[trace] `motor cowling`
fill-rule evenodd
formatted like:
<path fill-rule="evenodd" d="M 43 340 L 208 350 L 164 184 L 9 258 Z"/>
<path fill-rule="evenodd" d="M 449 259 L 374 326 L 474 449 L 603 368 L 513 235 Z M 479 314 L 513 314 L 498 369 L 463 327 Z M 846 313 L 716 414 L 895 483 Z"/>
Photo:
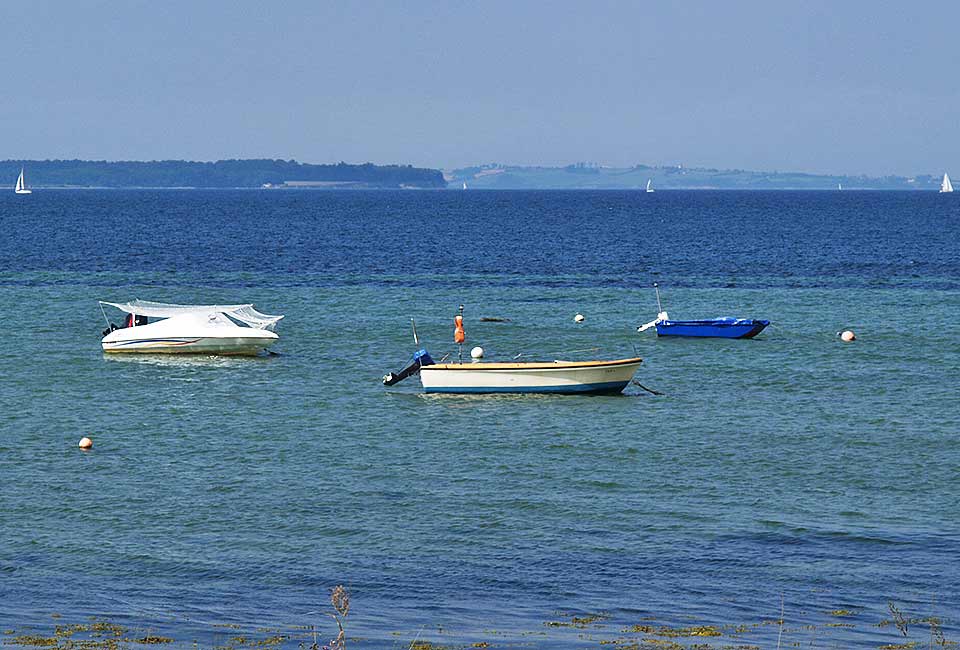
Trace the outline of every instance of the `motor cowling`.
<path fill-rule="evenodd" d="M 382 383 L 387 386 L 391 386 L 416 373 L 424 366 L 435 365 L 434 361 L 425 349 L 421 349 L 414 353 L 412 360 L 402 369 L 396 373 L 392 372 L 382 377 Z"/>

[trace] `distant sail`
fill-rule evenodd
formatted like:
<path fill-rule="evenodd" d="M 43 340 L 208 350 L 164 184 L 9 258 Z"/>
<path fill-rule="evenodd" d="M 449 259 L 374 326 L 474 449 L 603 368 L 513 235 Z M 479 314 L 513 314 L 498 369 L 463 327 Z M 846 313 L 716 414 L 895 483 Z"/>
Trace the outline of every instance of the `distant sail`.
<path fill-rule="evenodd" d="M 15 193 L 20 194 L 31 194 L 32 191 L 26 188 L 25 184 L 24 175 L 24 169 L 22 168 L 17 180 L 15 191 Z"/>
<path fill-rule="evenodd" d="M 942 183 L 939 192 L 944 193 L 953 192 L 953 188 L 950 180 L 946 172 L 943 177 Z"/>
<path fill-rule="evenodd" d="M 652 193 L 655 191 L 652 187 L 652 180 L 650 179 L 649 178 L 646 187 L 646 192 L 648 193 Z"/>
<path fill-rule="evenodd" d="M 462 187 L 463 190 L 465 190 L 467 189 L 467 185 L 466 182 L 463 182 Z"/>
<path fill-rule="evenodd" d="M 838 191 L 842 191 L 842 184 L 838 183 Z"/>

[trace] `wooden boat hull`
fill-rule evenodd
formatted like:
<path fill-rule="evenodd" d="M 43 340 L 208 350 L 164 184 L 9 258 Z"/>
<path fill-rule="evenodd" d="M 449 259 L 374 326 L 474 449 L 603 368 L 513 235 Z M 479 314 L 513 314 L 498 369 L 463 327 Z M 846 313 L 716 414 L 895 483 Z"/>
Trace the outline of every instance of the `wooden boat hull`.
<path fill-rule="evenodd" d="M 536 363 L 491 363 L 439 364 L 421 367 L 419 373 L 425 393 L 455 393 L 464 394 L 509 393 L 596 394 L 615 394 L 621 392 L 631 380 L 642 361 L 639 357 L 612 361 L 568 362 L 563 361 Z"/>
<path fill-rule="evenodd" d="M 696 321 L 664 321 L 656 323 L 657 336 L 703 337 L 726 338 L 752 338 L 758 334 L 770 324 L 768 320 L 726 318 Z"/>

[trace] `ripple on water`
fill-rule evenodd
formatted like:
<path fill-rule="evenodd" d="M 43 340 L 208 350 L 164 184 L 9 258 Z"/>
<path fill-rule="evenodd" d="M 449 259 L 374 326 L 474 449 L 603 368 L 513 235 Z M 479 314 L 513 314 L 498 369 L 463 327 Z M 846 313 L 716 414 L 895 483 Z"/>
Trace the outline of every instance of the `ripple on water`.
<path fill-rule="evenodd" d="M 40 626 L 54 610 L 77 618 L 108 615 L 205 642 L 223 638 L 223 623 L 253 635 L 257 626 L 321 625 L 329 587 L 342 582 L 352 588 L 358 646 L 406 645 L 417 636 L 446 646 L 491 641 L 582 648 L 584 639 L 642 641 L 621 631 L 652 615 L 657 626 L 745 624 L 742 640 L 724 630 L 723 641 L 775 647 L 782 595 L 789 642 L 868 648 L 897 641 L 895 629 L 877 627 L 892 599 L 911 616 L 943 615 L 947 637 L 954 640 L 960 522 L 957 428 L 959 261 L 945 241 L 958 240 L 959 214 L 922 193 L 872 193 L 852 199 L 815 194 L 664 193 L 660 204 L 638 204 L 636 193 L 480 193 L 465 199 L 437 193 L 64 192 L 24 209 L 0 195 L 0 307 L 18 316 L 18 346 L 2 350 L 0 465 L 0 619 Z M 664 396 L 634 390 L 629 397 L 440 396 L 420 394 L 415 380 L 385 391 L 378 379 L 410 354 L 409 317 L 436 358 L 452 352 L 450 317 L 465 302 L 469 342 L 483 345 L 491 360 L 641 355 L 638 379 Z M 103 322 L 94 300 L 131 297 L 196 303 L 248 301 L 282 314 L 280 355 L 251 359 L 103 356 L 96 341 Z M 660 280 L 667 309 L 677 318 L 749 313 L 774 324 L 753 341 L 664 340 L 634 332 L 656 312 L 650 281 Z M 558 611 L 611 614 L 597 628 L 547 627 Z M 149 241 L 162 223 L 166 242 L 131 258 L 130 242 Z M 828 627 L 839 609 L 856 610 L 853 629 Z M 96 447 L 86 455 L 75 448 L 79 436 L 90 434 Z M 855 328 L 858 342 L 841 345 L 835 332 Z M 480 323 L 481 314 L 507 317 L 510 323 Z M 213 236 L 231 227 L 230 242 Z"/>

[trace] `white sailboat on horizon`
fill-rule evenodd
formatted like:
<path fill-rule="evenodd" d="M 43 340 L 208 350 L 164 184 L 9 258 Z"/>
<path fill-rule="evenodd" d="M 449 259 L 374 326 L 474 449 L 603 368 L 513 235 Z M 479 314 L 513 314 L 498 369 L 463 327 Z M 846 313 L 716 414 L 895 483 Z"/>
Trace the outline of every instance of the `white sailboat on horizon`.
<path fill-rule="evenodd" d="M 942 183 L 940 188 L 939 193 L 944 193 L 953 192 L 953 188 L 950 180 L 946 172 L 943 177 Z"/>
<path fill-rule="evenodd" d="M 653 180 L 649 179 L 648 180 L 645 191 L 648 193 L 652 193 L 655 191 L 652 187 L 652 181 Z"/>
<path fill-rule="evenodd" d="M 26 188 L 24 178 L 24 169 L 21 167 L 21 171 L 17 180 L 15 191 L 16 194 L 31 194 L 33 190 Z"/>

